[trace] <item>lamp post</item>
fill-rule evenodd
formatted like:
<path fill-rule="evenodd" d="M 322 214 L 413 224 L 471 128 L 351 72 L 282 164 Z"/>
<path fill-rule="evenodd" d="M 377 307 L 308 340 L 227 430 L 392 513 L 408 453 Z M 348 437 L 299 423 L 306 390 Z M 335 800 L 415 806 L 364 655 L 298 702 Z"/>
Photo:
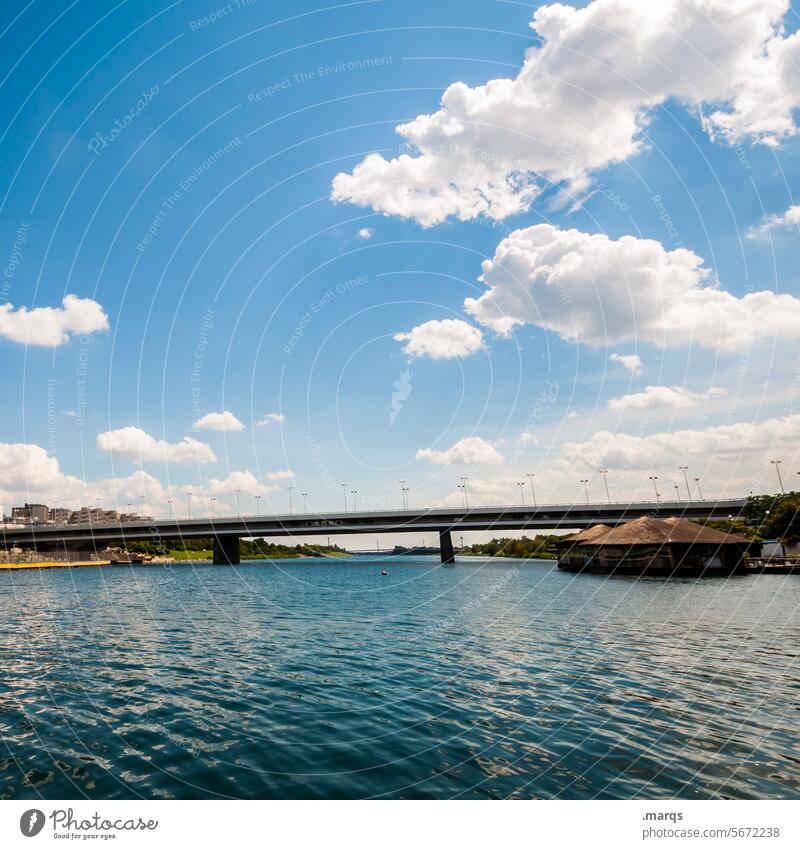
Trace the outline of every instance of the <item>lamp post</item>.
<path fill-rule="evenodd" d="M 408 510 L 410 510 L 410 487 L 404 487 L 403 491 L 404 493 L 406 508 Z"/>
<path fill-rule="evenodd" d="M 187 518 L 191 520 L 191 498 L 192 494 L 191 491 L 186 491 L 185 494 L 187 497 Z"/>
<path fill-rule="evenodd" d="M 585 492 L 586 502 L 588 505 L 590 502 L 588 491 L 588 479 L 581 479 L 581 483 L 583 484 Z"/>
<path fill-rule="evenodd" d="M 212 496 L 210 497 L 211 509 L 211 516 L 212 520 L 214 519 L 215 515 L 215 509 L 216 497 Z"/>
<path fill-rule="evenodd" d="M 169 516 L 170 522 L 174 517 L 174 511 L 173 509 L 174 499 L 170 498 L 167 502 L 169 506 Z M 129 502 L 128 506 L 129 508 L 132 506 Z"/>
<path fill-rule="evenodd" d="M 599 472 L 602 475 L 608 504 L 611 504 L 610 494 L 608 486 L 607 479 L 608 469 L 600 469 Z"/>
<path fill-rule="evenodd" d="M 780 465 L 782 461 L 779 459 L 771 459 L 770 463 L 774 465 L 776 470 L 779 482 L 781 493 L 785 495 L 785 491 L 781 474 L 780 469 Z"/>
<path fill-rule="evenodd" d="M 687 473 L 688 469 L 688 465 L 679 465 L 678 469 L 683 472 L 689 503 L 692 499 Z"/>
<path fill-rule="evenodd" d="M 700 501 L 703 501 L 704 499 L 700 485 L 700 478 L 695 476 L 694 480 L 697 486 Z"/>
<path fill-rule="evenodd" d="M 524 489 L 525 485 L 524 481 L 522 482 L 517 482 L 517 486 L 520 488 L 520 492 L 522 505 L 523 507 L 526 506 L 525 503 Z"/>
<path fill-rule="evenodd" d="M 306 514 L 308 513 L 307 498 L 309 493 L 305 492 L 300 492 L 302 499 L 303 497 L 304 509 L 304 513 Z"/>
<path fill-rule="evenodd" d="M 348 483 L 341 483 L 340 485 L 343 490 L 344 508 L 344 512 L 347 513 L 347 491 Z"/>
<path fill-rule="evenodd" d="M 468 497 L 467 484 L 468 476 L 460 476 L 460 480 L 462 481 L 465 503 L 466 509 L 469 510 L 469 502 Z"/>
<path fill-rule="evenodd" d="M 293 515 L 292 498 L 292 491 L 294 487 L 293 483 L 285 486 L 288 493 L 289 505 L 289 515 Z"/>
<path fill-rule="evenodd" d="M 407 509 L 406 507 L 405 492 L 405 484 L 408 482 L 404 479 L 400 479 L 398 482 L 401 488 L 401 504 L 403 510 Z"/>
<path fill-rule="evenodd" d="M 359 491 L 355 490 L 351 490 L 351 494 L 353 497 L 353 512 L 357 512 L 357 508 L 356 497 Z"/>
<path fill-rule="evenodd" d="M 534 486 L 534 481 L 535 473 L 527 473 L 526 475 L 529 480 L 532 496 L 533 506 L 536 508 L 537 504 Z"/>
<path fill-rule="evenodd" d="M 649 476 L 649 480 L 653 482 L 654 491 L 657 505 L 659 502 L 659 495 L 657 485 L 658 476 Z"/>
<path fill-rule="evenodd" d="M 258 495 L 255 495 L 256 507 L 256 515 L 261 515 L 260 512 L 260 500 L 262 496 L 260 494 L 256 494 Z"/>
<path fill-rule="evenodd" d="M 676 493 L 676 503 L 680 501 L 679 488 L 678 484 L 674 484 L 674 488 Z"/>
<path fill-rule="evenodd" d="M 146 496 L 143 493 L 139 496 L 141 503 L 140 518 L 144 519 L 144 504 Z"/>
<path fill-rule="evenodd" d="M 461 497 L 461 506 L 466 510 L 466 506 L 464 498 L 463 487 L 460 483 L 459 485 L 458 483 L 457 488 Z"/>

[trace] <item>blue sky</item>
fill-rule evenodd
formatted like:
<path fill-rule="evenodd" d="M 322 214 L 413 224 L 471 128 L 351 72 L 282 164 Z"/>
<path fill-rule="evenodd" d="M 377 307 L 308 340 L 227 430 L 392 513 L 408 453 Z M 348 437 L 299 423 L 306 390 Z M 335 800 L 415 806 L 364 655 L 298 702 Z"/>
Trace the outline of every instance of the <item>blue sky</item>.
<path fill-rule="evenodd" d="M 682 482 L 676 465 L 687 462 L 710 496 L 776 489 L 770 458 L 779 457 L 787 479 L 796 474 L 797 272 L 798 223 L 792 217 L 800 159 L 793 104 L 796 10 L 776 0 L 740 0 L 752 23 L 727 56 L 715 55 L 725 86 L 681 58 L 685 34 L 657 62 L 670 68 L 663 80 L 643 61 L 628 69 L 631 32 L 607 44 L 596 39 L 598 19 L 619 23 L 608 0 L 585 4 L 596 19 L 575 18 L 569 38 L 578 39 L 590 96 L 611 105 L 596 117 L 576 108 L 562 88 L 548 94 L 550 109 L 587 122 L 564 141 L 558 162 L 525 172 L 532 138 L 550 133 L 548 116 L 530 106 L 544 89 L 542 66 L 504 95 L 489 94 L 481 107 L 480 154 L 497 164 L 508 154 L 509 124 L 521 137 L 522 162 L 499 177 L 537 187 L 529 201 L 510 183 L 476 212 L 463 199 L 487 194 L 462 154 L 435 148 L 441 136 L 472 144 L 456 103 L 433 130 L 417 117 L 437 112 L 447 86 L 461 82 L 469 98 L 490 79 L 516 80 L 528 49 L 542 47 L 563 24 L 548 10 L 532 30 L 534 4 L 365 2 L 335 5 L 214 3 L 12 4 L 5 18 L 0 171 L 3 280 L 0 326 L 3 408 L 0 500 L 5 507 L 25 499 L 123 506 L 143 492 L 152 513 L 191 488 L 198 510 L 233 507 L 233 489 L 242 488 L 243 508 L 286 509 L 289 482 L 318 510 L 340 506 L 343 480 L 366 508 L 400 503 L 398 479 L 407 479 L 418 503 L 457 502 L 459 476 L 469 475 L 478 501 L 517 500 L 526 472 L 536 473 L 542 501 L 583 498 L 580 479 L 589 476 L 594 497 L 604 497 L 598 470 L 607 467 L 614 496 L 645 494 L 657 474 L 665 495 Z M 670 258 L 656 286 L 675 312 L 659 308 L 648 332 L 644 311 L 626 328 L 609 294 L 617 274 L 599 274 L 586 289 L 569 277 L 570 256 L 597 268 L 596 248 L 617 265 L 621 291 L 637 302 L 652 264 L 676 249 L 696 255 L 707 275 L 681 268 L 691 290 L 682 305 Z M 502 242 L 534 227 L 546 246 L 519 259 L 525 274 L 556 268 L 515 313 L 495 255 Z M 424 198 L 391 207 L 403 156 L 428 159 L 443 185 L 455 186 L 455 202 L 434 186 Z M 582 304 L 595 303 L 609 334 L 566 332 Z M 21 310 L 60 310 L 66 294 L 83 299 L 69 315 L 34 313 L 23 332 Z M 351 177 L 373 151 L 390 164 L 376 176 Z M 782 124 L 758 111 L 766 90 L 788 117 Z M 667 0 L 653 7 L 678 31 L 683 13 Z M 227 410 L 239 424 L 208 429 L 197 422 Z M 515 322 L 504 331 L 489 314 L 498 304 Z M 618 61 L 629 91 L 602 76 Z M 563 274 L 562 304 L 542 307 Z M 416 120 L 416 148 L 395 128 Z M 464 304 L 489 292 L 493 301 L 471 311 Z M 731 294 L 730 305 L 705 294 L 712 289 Z M 350 181 L 331 197 L 337 174 Z M 758 310 L 745 297 L 764 292 Z M 431 343 L 453 333 L 435 355 Z"/>

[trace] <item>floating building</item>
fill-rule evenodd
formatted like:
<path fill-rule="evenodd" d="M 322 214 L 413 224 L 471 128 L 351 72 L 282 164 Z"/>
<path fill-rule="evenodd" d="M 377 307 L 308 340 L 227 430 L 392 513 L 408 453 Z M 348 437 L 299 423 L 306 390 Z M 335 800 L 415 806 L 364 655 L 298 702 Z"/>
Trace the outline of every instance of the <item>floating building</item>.
<path fill-rule="evenodd" d="M 745 571 L 745 553 L 759 547 L 742 536 L 724 532 L 675 517 L 659 519 L 649 516 L 643 516 L 612 528 L 605 525 L 596 525 L 578 533 L 561 538 L 558 542 L 559 568 L 566 571 L 629 574 L 666 575 L 732 574 Z"/>

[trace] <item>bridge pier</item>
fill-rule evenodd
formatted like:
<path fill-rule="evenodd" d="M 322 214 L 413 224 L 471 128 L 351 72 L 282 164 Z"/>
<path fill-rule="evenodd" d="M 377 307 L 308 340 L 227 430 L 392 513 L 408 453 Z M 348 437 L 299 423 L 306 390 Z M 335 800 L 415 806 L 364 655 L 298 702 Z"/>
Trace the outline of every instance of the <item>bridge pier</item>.
<path fill-rule="evenodd" d="M 238 536 L 215 536 L 213 550 L 213 563 L 216 565 L 238 565 L 240 562 L 240 540 Z"/>
<path fill-rule="evenodd" d="M 450 564 L 455 562 L 455 557 L 451 534 L 449 529 L 439 531 L 440 550 L 441 564 Z"/>

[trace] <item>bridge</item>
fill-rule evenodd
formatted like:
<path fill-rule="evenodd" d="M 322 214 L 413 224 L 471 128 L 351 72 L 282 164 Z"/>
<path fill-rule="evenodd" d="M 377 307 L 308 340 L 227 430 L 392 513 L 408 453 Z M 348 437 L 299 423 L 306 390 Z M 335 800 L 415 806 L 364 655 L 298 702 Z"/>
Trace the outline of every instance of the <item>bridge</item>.
<path fill-rule="evenodd" d="M 739 498 L 724 500 L 580 504 L 391 510 L 313 514 L 266 515 L 187 519 L 164 519 L 113 524 L 37 525 L 3 529 L 3 545 L 50 551 L 65 549 L 85 551 L 137 541 L 157 541 L 170 538 L 211 538 L 213 542 L 213 563 L 234 565 L 240 562 L 239 542 L 242 537 L 290 537 L 344 534 L 372 534 L 411 532 L 419 534 L 439 534 L 441 561 L 448 564 L 454 560 L 452 534 L 470 531 L 492 531 L 499 535 L 510 530 L 540 531 L 585 528 L 597 523 L 613 525 L 647 514 L 660 518 L 678 515 L 687 519 L 724 519 L 740 517 L 747 499 Z"/>

